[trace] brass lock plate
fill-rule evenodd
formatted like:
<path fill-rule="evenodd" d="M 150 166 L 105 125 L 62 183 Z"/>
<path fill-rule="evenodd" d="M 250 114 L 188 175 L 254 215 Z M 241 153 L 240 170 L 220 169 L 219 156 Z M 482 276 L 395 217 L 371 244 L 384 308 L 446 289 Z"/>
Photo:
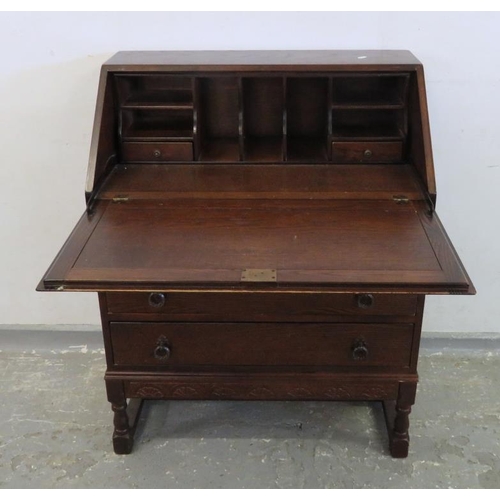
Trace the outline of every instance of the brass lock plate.
<path fill-rule="evenodd" d="M 242 271 L 241 277 L 241 281 L 254 282 L 277 282 L 277 273 L 276 269 L 246 269 Z"/>

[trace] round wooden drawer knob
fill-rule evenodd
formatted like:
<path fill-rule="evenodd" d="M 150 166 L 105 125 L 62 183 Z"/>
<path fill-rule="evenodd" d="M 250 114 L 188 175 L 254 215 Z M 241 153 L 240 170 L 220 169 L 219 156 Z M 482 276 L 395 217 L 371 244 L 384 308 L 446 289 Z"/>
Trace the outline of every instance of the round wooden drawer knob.
<path fill-rule="evenodd" d="M 365 150 L 363 154 L 365 158 L 371 158 L 373 154 L 371 150 L 367 149 L 368 150 Z"/>
<path fill-rule="evenodd" d="M 160 308 L 164 306 L 165 304 L 165 295 L 162 293 L 155 293 L 150 293 L 148 301 L 150 306 L 154 308 Z"/>
<path fill-rule="evenodd" d="M 153 154 L 155 158 L 159 158 L 161 155 L 161 151 L 157 149 L 153 151 Z"/>
<path fill-rule="evenodd" d="M 372 294 L 361 294 L 357 295 L 357 304 L 359 308 L 367 309 L 368 308 L 372 307 L 374 303 L 374 298 Z"/>

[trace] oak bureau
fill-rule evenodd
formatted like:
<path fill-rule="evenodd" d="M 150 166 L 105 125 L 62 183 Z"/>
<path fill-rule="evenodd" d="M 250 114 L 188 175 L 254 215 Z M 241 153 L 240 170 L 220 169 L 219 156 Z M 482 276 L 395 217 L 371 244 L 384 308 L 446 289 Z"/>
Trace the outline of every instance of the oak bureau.
<path fill-rule="evenodd" d="M 421 63 L 408 51 L 234 51 L 225 52 L 119 52 L 102 66 L 86 187 L 87 209 L 38 286 L 39 291 L 98 291 L 107 363 L 105 384 L 114 415 L 113 450 L 122 454 L 131 452 L 135 427 L 143 399 L 326 400 L 381 401 L 385 412 L 391 455 L 407 457 L 409 416 L 417 388 L 417 364 L 425 294 L 474 294 L 474 288 L 435 212 L 436 192 L 423 69 Z"/>

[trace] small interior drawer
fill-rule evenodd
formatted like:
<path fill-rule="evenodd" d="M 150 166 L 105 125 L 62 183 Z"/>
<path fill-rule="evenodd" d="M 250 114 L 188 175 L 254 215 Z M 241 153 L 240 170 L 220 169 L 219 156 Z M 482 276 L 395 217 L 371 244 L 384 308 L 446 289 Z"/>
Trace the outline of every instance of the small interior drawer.
<path fill-rule="evenodd" d="M 356 142 L 332 141 L 332 161 L 338 163 L 393 163 L 402 161 L 402 156 L 403 146 L 401 141 L 389 142 Z"/>
<path fill-rule="evenodd" d="M 409 294 L 357 294 L 353 293 L 337 294 L 315 293 L 265 293 L 243 292 L 234 293 L 218 292 L 159 292 L 111 292 L 106 294 L 107 312 L 111 314 L 138 315 L 158 315 L 172 320 L 185 321 L 280 321 L 294 322 L 337 321 L 343 317 L 414 316 L 417 308 L 417 296 Z"/>
<path fill-rule="evenodd" d="M 124 142 L 122 145 L 122 160 L 125 162 L 150 162 L 159 163 L 173 161 L 193 161 L 193 146 L 191 141 L 184 141 L 182 142 Z"/>
<path fill-rule="evenodd" d="M 168 368 L 187 366 L 284 366 L 366 367 L 385 366 L 405 368 L 409 367 L 413 335 L 413 324 L 375 324 L 273 323 L 171 323 L 111 322 L 110 327 L 114 366 L 147 366 Z"/>

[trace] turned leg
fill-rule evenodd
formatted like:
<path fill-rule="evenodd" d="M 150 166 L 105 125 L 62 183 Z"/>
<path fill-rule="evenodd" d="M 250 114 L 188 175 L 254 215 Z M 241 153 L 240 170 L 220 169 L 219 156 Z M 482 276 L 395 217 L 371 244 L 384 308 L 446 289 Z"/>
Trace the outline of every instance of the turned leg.
<path fill-rule="evenodd" d="M 112 409 L 114 413 L 113 424 L 114 424 L 113 441 L 113 445 L 115 453 L 120 454 L 128 454 L 131 452 L 133 445 L 133 435 L 132 435 L 127 412 L 127 404 L 125 400 L 120 404 L 112 404 Z"/>
<path fill-rule="evenodd" d="M 395 458 L 405 458 L 408 456 L 409 444 L 409 415 L 411 411 L 411 407 L 414 402 L 416 389 L 416 383 L 401 383 L 397 401 L 391 400 L 387 401 L 383 401 L 383 405 L 389 437 L 390 454 Z"/>
<path fill-rule="evenodd" d="M 113 421 L 114 429 L 112 438 L 114 451 L 118 454 L 128 454 L 132 451 L 134 440 L 134 435 L 142 408 L 143 400 L 138 398 L 130 399 L 128 404 L 123 392 L 121 383 L 111 382 L 107 381 L 108 400 L 111 402 L 111 406 L 114 413 Z"/>

